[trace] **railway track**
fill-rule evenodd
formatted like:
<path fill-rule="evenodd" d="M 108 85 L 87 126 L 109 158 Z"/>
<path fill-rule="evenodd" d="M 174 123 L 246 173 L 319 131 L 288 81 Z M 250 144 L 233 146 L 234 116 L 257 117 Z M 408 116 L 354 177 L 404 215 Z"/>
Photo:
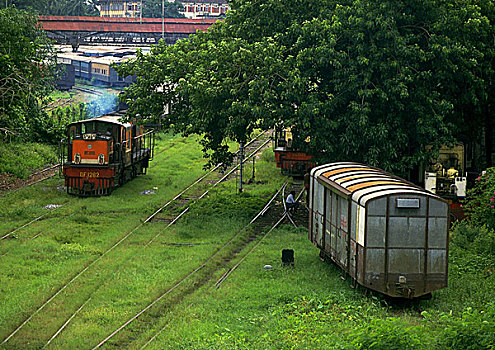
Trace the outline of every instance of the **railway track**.
<path fill-rule="evenodd" d="M 13 189 L 9 190 L 6 185 L 4 188 L 0 188 L 0 191 L 6 191 L 0 194 L 0 197 L 5 197 L 5 196 L 16 192 L 22 188 L 31 186 L 46 179 L 54 176 L 57 172 L 57 168 L 59 168 L 61 164 L 55 164 L 38 171 L 30 175 L 27 180 L 19 180 L 19 184 Z"/>
<path fill-rule="evenodd" d="M 215 179 L 215 172 L 224 165 L 219 164 L 190 186 L 160 208 L 144 221 L 145 223 L 153 220 L 161 212 L 168 207 L 170 211 L 177 210 L 177 208 L 183 208 L 184 211 L 178 218 L 173 216 L 170 220 L 164 219 L 167 223 L 171 225 L 187 212 L 189 203 L 200 199 L 207 195 L 208 191 L 198 196 L 193 195 L 188 198 L 188 192 L 203 181 L 210 181 L 214 187 L 219 183 L 226 180 L 228 177 L 218 178 Z M 43 169 L 31 174 L 27 180 L 20 186 L 6 193 L 0 194 L 0 198 L 16 192 L 22 188 L 31 186 L 52 177 L 56 175 L 60 164 L 56 164 Z M 270 129 L 258 135 L 247 143 L 246 148 L 248 155 L 247 160 L 255 156 L 252 150 L 259 150 L 259 145 L 265 145 L 269 142 Z M 0 237 L 0 241 L 9 237 L 16 232 L 32 224 L 41 219 L 45 218 L 50 213 L 47 213 L 32 219 Z M 237 167 L 228 174 L 230 175 Z M 157 217 L 157 220 L 164 220 Z M 239 154 L 236 151 L 236 156 Z M 165 213 L 164 215 L 170 215 Z"/>
<path fill-rule="evenodd" d="M 194 293 L 201 287 L 211 282 L 213 276 L 226 269 L 226 271 L 212 287 L 218 288 L 223 281 L 259 246 L 263 239 L 267 236 L 286 219 L 291 216 L 285 210 L 283 205 L 276 201 L 281 195 L 281 203 L 284 203 L 284 193 L 287 186 L 287 180 L 277 192 L 248 224 L 234 235 L 194 269 L 163 292 L 146 306 L 138 312 L 96 345 L 93 350 L 98 349 L 106 345 L 118 348 L 127 348 L 131 346 L 131 342 L 147 329 L 169 310 L 176 306 L 186 295 Z M 166 324 L 146 342 L 141 348 L 148 346 L 167 326 Z M 290 186 L 292 190 L 297 189 L 300 197 L 304 190 L 301 182 Z M 111 342 L 112 338 L 121 333 L 125 333 L 117 340 Z M 170 295 L 181 287 L 185 287 L 177 295 Z M 242 254 L 246 248 L 250 248 L 246 253 Z M 165 300 L 167 296 L 171 296 L 169 300 Z M 270 210 L 270 215 L 264 215 Z"/>
<path fill-rule="evenodd" d="M 7 343 L 13 337 L 27 324 L 50 304 L 57 297 L 95 265 L 109 254 L 123 242 L 144 225 L 150 222 L 164 209 L 176 202 L 180 202 L 181 211 L 173 220 L 168 223 L 167 228 L 179 220 L 189 209 L 189 205 L 202 198 L 208 193 L 208 189 L 201 195 L 197 197 L 188 197 L 190 201 L 184 200 L 183 194 L 192 189 L 221 167 L 219 165 L 202 177 L 156 211 L 151 215 L 137 225 L 123 236 L 109 248 L 102 253 L 94 260 L 90 262 L 81 270 L 77 273 L 66 283 L 60 287 L 40 306 L 33 312 L 12 332 L 2 341 L 2 344 Z M 246 146 L 255 149 L 247 155 L 246 159 L 254 156 L 270 143 L 270 133 L 268 131 L 261 134 Z M 229 178 L 238 166 L 237 164 L 223 176 L 215 181 L 214 183 L 210 182 L 209 185 L 213 187 Z M 148 243 L 147 246 L 158 236 L 154 236 Z M 38 221 L 34 220 L 27 224 Z"/>
<path fill-rule="evenodd" d="M 214 188 L 222 182 L 232 177 L 235 171 L 239 168 L 239 164 L 232 167 L 225 172 L 218 171 L 224 164 L 219 164 L 198 180 L 176 196 L 170 201 L 160 208 L 148 218 L 145 222 L 155 221 L 160 221 L 165 223 L 167 228 L 171 226 L 185 214 L 189 211 L 190 205 L 203 198 Z M 270 131 L 266 131 L 250 141 L 245 147 L 246 156 L 245 161 L 255 157 L 270 141 Z M 151 244 L 161 233 L 159 233 L 148 242 L 147 245 Z M 239 151 L 235 153 L 238 157 Z"/>
<path fill-rule="evenodd" d="M 95 95 L 100 96 L 104 95 L 104 92 L 99 91 L 80 86 L 74 86 L 73 89 L 76 90 L 86 93 L 92 94 Z"/>

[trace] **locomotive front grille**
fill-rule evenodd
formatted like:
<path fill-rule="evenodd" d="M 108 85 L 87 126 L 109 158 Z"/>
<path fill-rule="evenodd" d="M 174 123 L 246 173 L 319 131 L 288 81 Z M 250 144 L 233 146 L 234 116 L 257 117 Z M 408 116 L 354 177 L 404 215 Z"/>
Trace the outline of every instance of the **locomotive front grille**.
<path fill-rule="evenodd" d="M 67 193 L 80 196 L 94 196 L 109 195 L 114 187 L 114 183 L 113 178 L 100 178 L 96 179 L 96 182 L 91 182 L 87 181 L 83 178 L 77 177 L 66 177 Z"/>

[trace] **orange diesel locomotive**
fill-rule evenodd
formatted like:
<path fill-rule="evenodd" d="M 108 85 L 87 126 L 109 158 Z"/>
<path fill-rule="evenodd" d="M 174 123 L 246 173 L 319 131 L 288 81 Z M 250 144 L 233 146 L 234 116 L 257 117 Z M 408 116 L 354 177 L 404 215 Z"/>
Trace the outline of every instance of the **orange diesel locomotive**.
<path fill-rule="evenodd" d="M 119 112 L 115 112 L 96 118 L 75 122 L 68 125 L 67 132 L 67 139 L 61 148 L 61 158 L 63 165 L 63 171 L 67 193 L 82 196 L 91 196 L 108 195 L 116 187 L 135 177 L 139 174 L 145 174 L 153 155 L 154 141 L 154 130 L 144 132 L 144 128 L 133 123 L 127 123 L 120 121 L 124 114 Z M 64 154 L 67 149 L 67 155 Z"/>

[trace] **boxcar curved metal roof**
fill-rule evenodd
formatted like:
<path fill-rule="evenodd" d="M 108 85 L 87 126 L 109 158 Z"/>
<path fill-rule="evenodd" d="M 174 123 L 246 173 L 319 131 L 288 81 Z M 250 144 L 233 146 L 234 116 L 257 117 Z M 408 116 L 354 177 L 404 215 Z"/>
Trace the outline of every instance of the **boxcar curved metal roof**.
<path fill-rule="evenodd" d="M 394 175 L 377 168 L 353 162 L 341 162 L 327 164 L 314 168 L 311 173 L 313 177 L 321 179 L 345 194 L 351 196 L 352 200 L 364 206 L 369 200 L 393 194 L 414 195 L 422 195 L 436 198 L 443 201 L 441 198 L 412 183 Z"/>

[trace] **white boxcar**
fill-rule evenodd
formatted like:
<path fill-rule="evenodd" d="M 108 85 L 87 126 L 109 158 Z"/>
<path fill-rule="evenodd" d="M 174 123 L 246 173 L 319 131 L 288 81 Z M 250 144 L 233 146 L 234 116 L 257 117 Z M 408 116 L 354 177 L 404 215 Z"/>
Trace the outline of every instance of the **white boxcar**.
<path fill-rule="evenodd" d="M 447 201 L 413 184 L 379 169 L 356 163 L 346 162 L 327 164 L 313 168 L 310 174 L 310 194 L 309 198 L 310 216 L 309 239 L 320 249 L 322 255 L 332 260 L 362 286 L 390 296 L 411 298 L 418 297 L 447 286 L 449 209 Z"/>

